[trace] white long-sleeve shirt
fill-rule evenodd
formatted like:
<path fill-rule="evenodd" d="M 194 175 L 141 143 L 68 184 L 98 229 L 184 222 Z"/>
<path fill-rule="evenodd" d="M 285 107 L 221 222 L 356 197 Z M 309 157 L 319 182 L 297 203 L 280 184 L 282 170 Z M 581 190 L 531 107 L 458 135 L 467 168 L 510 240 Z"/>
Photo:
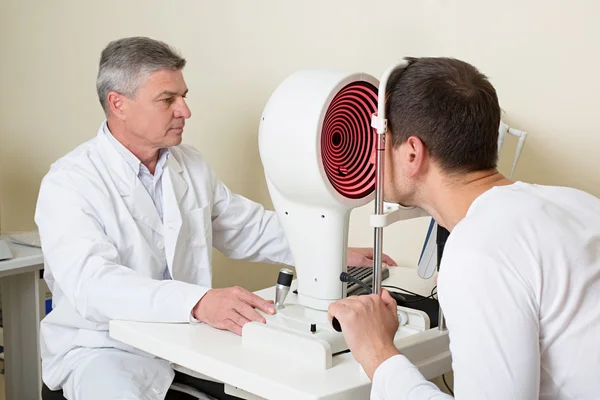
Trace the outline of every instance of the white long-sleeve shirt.
<path fill-rule="evenodd" d="M 447 319 L 453 363 L 455 397 L 460 400 L 499 399 L 600 399 L 600 199 L 575 189 L 534 185 L 517 182 L 508 186 L 493 188 L 476 199 L 465 217 L 453 230 L 446 245 L 438 282 L 440 303 Z M 415 367 L 403 356 L 395 356 L 384 362 L 374 374 L 372 399 L 445 399 L 450 398 L 424 379 Z"/>

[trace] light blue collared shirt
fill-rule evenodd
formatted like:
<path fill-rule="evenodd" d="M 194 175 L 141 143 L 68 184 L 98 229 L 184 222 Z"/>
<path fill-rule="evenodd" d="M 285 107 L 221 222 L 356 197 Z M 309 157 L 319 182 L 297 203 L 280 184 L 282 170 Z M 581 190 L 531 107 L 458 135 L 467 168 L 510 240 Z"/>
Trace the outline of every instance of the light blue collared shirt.
<path fill-rule="evenodd" d="M 109 129 L 106 120 L 102 128 L 111 143 L 126 161 L 131 168 L 132 168 L 150 196 L 156 208 L 162 222 L 163 219 L 163 203 L 162 176 L 170 153 L 168 149 L 160 149 L 159 158 L 156 166 L 154 175 L 152 175 L 147 167 L 129 150 L 113 136 Z M 164 279 L 171 279 L 167 265 L 165 252 L 163 235 L 153 231 L 153 240 L 155 253 L 163 261 L 165 268 Z"/>

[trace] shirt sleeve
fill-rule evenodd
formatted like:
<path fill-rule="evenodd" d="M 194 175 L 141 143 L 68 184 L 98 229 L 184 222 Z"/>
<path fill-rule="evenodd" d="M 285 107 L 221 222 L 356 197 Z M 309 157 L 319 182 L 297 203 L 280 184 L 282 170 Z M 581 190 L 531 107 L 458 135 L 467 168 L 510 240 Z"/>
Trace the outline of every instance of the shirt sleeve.
<path fill-rule="evenodd" d="M 401 355 L 397 355 L 388 359 L 381 364 L 374 373 L 373 382 L 371 393 L 371 400 L 390 400 L 394 399 L 419 400 L 423 399 L 436 400 L 444 400 L 451 399 L 452 397 L 440 391 L 437 386 L 426 380 L 414 365 L 405 357 Z"/>

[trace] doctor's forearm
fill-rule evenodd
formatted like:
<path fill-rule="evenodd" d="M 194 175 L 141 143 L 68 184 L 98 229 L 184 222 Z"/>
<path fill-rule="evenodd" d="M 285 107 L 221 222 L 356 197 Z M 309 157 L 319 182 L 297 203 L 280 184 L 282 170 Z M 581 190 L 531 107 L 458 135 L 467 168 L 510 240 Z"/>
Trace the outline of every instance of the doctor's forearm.
<path fill-rule="evenodd" d="M 111 320 L 125 320 L 145 322 L 168 322 L 177 323 L 190 321 L 189 315 L 193 307 L 209 288 L 177 281 L 160 281 L 140 276 L 136 272 L 123 267 L 119 268 L 108 267 L 88 279 L 81 279 L 79 284 L 66 282 L 62 286 L 66 288 L 81 286 L 86 290 L 65 290 L 65 295 L 72 300 L 76 309 L 84 318 L 98 322 L 107 322 Z"/>
<path fill-rule="evenodd" d="M 202 297 L 207 289 L 198 286 L 176 281 L 162 281 L 158 287 L 152 288 L 146 287 L 134 290 L 122 298 L 123 302 L 138 303 L 140 306 L 118 307 L 119 300 L 111 301 L 106 304 L 99 304 L 89 310 L 88 315 L 89 319 L 105 317 L 109 320 L 116 319 L 147 322 L 183 323 L 190 322 L 190 313 L 194 306 Z"/>
<path fill-rule="evenodd" d="M 266 211 L 259 205 L 255 205 L 249 210 L 244 218 L 236 218 L 235 223 L 227 218 L 216 220 L 213 226 L 214 232 L 214 246 L 228 257 L 234 259 L 242 259 L 255 262 L 263 262 L 284 264 L 294 266 L 294 261 L 282 228 L 276 214 L 272 211 Z"/>

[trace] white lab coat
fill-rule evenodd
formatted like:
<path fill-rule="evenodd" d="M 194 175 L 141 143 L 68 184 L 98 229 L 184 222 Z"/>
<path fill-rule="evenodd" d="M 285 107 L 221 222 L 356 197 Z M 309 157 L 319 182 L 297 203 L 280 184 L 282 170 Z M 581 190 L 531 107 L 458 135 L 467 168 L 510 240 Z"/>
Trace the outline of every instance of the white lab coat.
<path fill-rule="evenodd" d="M 213 246 L 230 258 L 273 263 L 293 264 L 291 254 L 276 215 L 255 202 L 231 193 L 210 168 L 198 151 L 184 144 L 170 149 L 170 155 L 163 177 L 163 224 L 151 198 L 133 170 L 114 146 L 101 128 L 96 136 L 53 164 L 41 184 L 35 217 L 40 233 L 45 265 L 45 277 L 53 294 L 54 309 L 41 323 L 41 346 L 44 382 L 52 389 L 60 388 L 77 363 L 78 354 L 102 353 L 107 348 L 117 348 L 136 353 L 141 352 L 109 338 L 108 323 L 112 319 L 154 322 L 189 323 L 192 308 L 211 286 L 212 275 L 211 264 Z M 164 247 L 169 271 L 174 280 L 163 280 L 165 266 L 155 255 L 155 247 Z M 163 235 L 164 243 L 153 243 L 153 230 Z M 142 374 L 139 379 L 152 379 Z"/>

